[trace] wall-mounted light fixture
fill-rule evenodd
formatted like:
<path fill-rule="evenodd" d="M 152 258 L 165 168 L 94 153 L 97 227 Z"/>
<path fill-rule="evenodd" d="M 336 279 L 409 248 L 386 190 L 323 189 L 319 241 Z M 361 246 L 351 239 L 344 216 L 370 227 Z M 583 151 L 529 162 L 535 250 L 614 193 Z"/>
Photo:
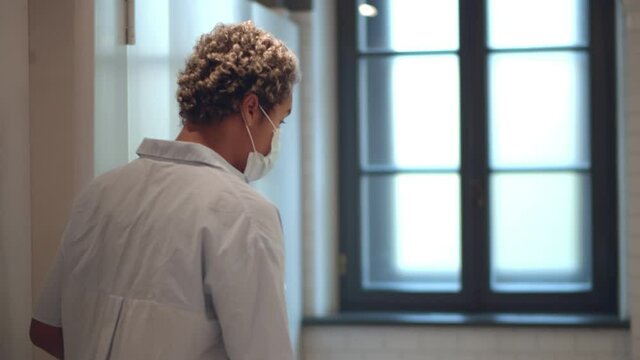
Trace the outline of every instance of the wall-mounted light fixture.
<path fill-rule="evenodd" d="M 370 4 L 363 3 L 358 6 L 358 9 L 361 16 L 368 17 L 375 17 L 378 13 L 378 11 L 376 7 Z"/>

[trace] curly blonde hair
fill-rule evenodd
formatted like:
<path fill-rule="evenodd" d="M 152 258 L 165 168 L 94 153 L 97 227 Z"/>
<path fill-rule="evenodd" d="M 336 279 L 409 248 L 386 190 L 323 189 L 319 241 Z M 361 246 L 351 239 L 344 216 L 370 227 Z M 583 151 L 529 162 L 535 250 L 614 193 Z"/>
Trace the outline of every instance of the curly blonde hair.
<path fill-rule="evenodd" d="M 241 101 L 247 93 L 255 93 L 264 109 L 268 111 L 286 99 L 291 93 L 293 85 L 300 80 L 298 60 L 295 54 L 282 42 L 269 33 L 256 27 L 250 20 L 234 25 L 218 24 L 212 31 L 201 36 L 187 62 L 184 70 L 179 74 L 177 98 L 183 123 L 206 124 L 219 120 L 228 115 L 239 112 Z"/>

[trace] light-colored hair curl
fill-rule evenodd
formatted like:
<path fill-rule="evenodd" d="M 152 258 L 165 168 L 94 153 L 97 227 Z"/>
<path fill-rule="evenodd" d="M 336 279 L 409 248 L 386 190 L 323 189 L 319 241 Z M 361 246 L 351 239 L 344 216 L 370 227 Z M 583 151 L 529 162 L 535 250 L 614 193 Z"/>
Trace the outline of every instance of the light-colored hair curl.
<path fill-rule="evenodd" d="M 197 124 L 207 124 L 239 111 L 240 102 L 246 94 L 253 93 L 257 95 L 261 105 L 268 111 L 286 99 L 291 93 L 293 85 L 300 80 L 298 60 L 295 54 L 282 42 L 269 33 L 256 27 L 250 20 L 234 25 L 218 24 L 211 32 L 201 36 L 187 62 L 184 70 L 179 74 L 177 95 L 182 121 Z"/>

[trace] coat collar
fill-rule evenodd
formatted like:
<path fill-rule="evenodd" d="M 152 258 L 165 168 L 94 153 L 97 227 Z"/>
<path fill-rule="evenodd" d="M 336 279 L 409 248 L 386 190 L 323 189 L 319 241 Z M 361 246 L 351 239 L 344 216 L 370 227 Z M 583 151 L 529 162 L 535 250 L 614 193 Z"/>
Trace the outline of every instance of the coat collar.
<path fill-rule="evenodd" d="M 244 174 L 227 162 L 223 157 L 213 150 L 201 144 L 190 142 L 161 140 L 145 138 L 137 149 L 136 153 L 143 158 L 153 158 L 181 162 L 187 162 L 203 164 L 213 167 L 220 168 L 235 175 L 245 182 L 247 181 Z"/>

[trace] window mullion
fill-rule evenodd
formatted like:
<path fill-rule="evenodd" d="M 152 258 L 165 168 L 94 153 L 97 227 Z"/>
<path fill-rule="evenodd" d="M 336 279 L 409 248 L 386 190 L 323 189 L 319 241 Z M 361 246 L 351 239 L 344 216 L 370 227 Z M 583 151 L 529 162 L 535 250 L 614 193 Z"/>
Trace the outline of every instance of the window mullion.
<path fill-rule="evenodd" d="M 359 167 L 359 143 L 357 114 L 358 92 L 357 24 L 352 20 L 356 18 L 355 5 L 350 1 L 342 1 L 337 5 L 338 29 L 337 33 L 342 34 L 338 39 L 338 50 L 340 54 L 338 66 L 339 77 L 338 98 L 339 115 L 342 120 L 338 141 L 340 149 L 339 167 L 341 182 L 339 196 L 340 210 L 342 214 L 352 214 L 358 220 L 360 216 Z M 360 238 L 359 222 L 342 222 L 340 224 L 340 263 L 346 265 L 340 269 L 340 287 L 341 307 L 346 310 L 352 307 L 360 285 L 361 272 L 360 243 L 355 240 Z"/>
<path fill-rule="evenodd" d="M 617 227 L 618 211 L 616 198 L 617 188 L 616 135 L 616 102 L 615 73 L 616 65 L 614 61 L 616 51 L 615 40 L 615 3 L 611 2 L 589 1 L 590 11 L 589 31 L 590 43 L 590 60 L 591 148 L 592 202 L 593 221 L 593 242 L 592 247 L 593 255 L 593 282 L 596 301 L 601 307 L 610 310 L 617 310 L 618 282 L 613 280 L 618 279 L 618 234 Z"/>
<path fill-rule="evenodd" d="M 488 264 L 487 213 L 487 179 L 486 98 L 485 0 L 460 0 L 460 25 L 461 117 L 461 144 L 462 212 L 462 241 L 463 287 L 468 295 L 468 310 L 484 310 L 484 294 L 489 288 Z"/>

